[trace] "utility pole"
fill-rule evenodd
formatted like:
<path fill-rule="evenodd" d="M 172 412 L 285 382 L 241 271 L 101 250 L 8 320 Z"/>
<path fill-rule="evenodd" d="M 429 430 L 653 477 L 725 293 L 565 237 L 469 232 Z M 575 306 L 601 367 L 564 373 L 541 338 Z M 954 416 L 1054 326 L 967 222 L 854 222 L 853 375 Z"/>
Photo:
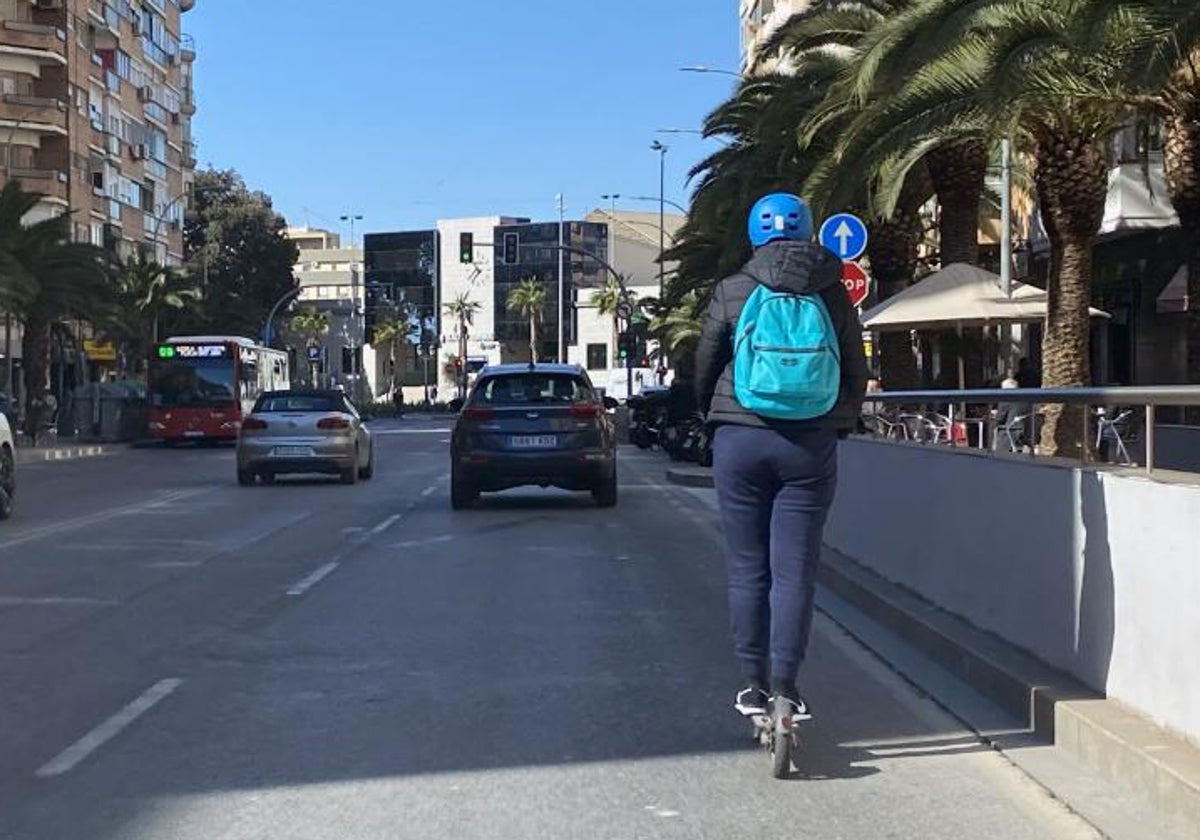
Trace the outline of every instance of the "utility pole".
<path fill-rule="evenodd" d="M 656 139 L 650 147 L 652 151 L 657 151 L 660 156 L 660 194 L 659 198 L 660 210 L 660 222 L 659 281 L 658 298 L 662 299 L 664 292 L 664 264 L 663 257 L 665 253 L 665 156 L 669 148 Z"/>
<path fill-rule="evenodd" d="M 562 193 L 556 194 L 557 207 L 559 216 L 557 266 L 558 270 L 557 281 L 557 346 L 558 350 L 557 357 L 558 364 L 566 363 L 566 356 L 564 338 L 564 277 L 563 262 L 565 257 L 564 250 L 564 222 L 565 206 Z"/>

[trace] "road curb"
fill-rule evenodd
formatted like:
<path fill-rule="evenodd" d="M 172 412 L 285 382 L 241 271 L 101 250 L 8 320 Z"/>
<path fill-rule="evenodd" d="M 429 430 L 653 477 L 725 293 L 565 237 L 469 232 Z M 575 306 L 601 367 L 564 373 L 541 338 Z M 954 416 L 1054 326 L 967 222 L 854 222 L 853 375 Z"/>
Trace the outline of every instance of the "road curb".
<path fill-rule="evenodd" d="M 697 488 L 714 488 L 714 481 L 711 468 L 692 466 L 679 466 L 677 467 L 669 467 L 666 471 L 666 475 L 669 482 L 681 486 Z"/>
<path fill-rule="evenodd" d="M 104 445 L 81 445 L 75 446 L 40 449 L 24 449 L 18 448 L 15 453 L 15 461 L 17 465 L 29 465 L 67 461 L 104 456 L 110 454 L 114 451 L 112 447 Z"/>
<path fill-rule="evenodd" d="M 1148 803 L 1161 815 L 1186 825 L 1192 836 L 1200 836 L 1200 750 L 1155 724 L 992 635 L 947 612 L 846 557 L 826 548 L 820 574 L 821 584 L 876 621 L 885 626 L 1034 730 L 1037 734 L 1069 752 L 1083 764 Z"/>

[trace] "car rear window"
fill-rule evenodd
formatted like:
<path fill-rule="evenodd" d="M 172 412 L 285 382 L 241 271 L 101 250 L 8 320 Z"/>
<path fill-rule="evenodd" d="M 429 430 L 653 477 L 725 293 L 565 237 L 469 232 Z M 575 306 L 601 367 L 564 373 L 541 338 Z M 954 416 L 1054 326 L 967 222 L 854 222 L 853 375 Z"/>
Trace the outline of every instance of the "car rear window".
<path fill-rule="evenodd" d="M 338 412 L 347 411 L 342 399 L 333 396 L 319 395 L 282 395 L 280 396 L 263 396 L 256 405 L 254 411 L 260 413 L 299 412 Z"/>
<path fill-rule="evenodd" d="M 480 382 L 473 396 L 473 403 L 488 405 L 565 404 L 596 401 L 595 392 L 586 381 L 580 377 L 568 374 L 522 373 L 490 377 Z"/>

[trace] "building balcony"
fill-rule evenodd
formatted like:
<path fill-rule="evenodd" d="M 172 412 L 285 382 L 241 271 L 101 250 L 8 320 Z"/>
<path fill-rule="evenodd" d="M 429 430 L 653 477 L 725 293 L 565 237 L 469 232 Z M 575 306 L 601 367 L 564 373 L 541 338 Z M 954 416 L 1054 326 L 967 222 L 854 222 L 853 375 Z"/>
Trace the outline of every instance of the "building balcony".
<path fill-rule="evenodd" d="M 184 115 L 191 116 L 195 115 L 197 111 L 197 107 L 192 92 L 189 90 L 184 92 L 180 102 L 180 113 Z"/>
<path fill-rule="evenodd" d="M 19 181 L 27 191 L 38 193 L 50 199 L 64 202 L 68 201 L 68 193 L 69 179 L 68 173 L 55 170 L 14 167 L 9 170 L 9 176 L 12 180 Z"/>
<path fill-rule="evenodd" d="M 18 129 L 25 131 L 58 134 L 65 134 L 67 115 L 64 103 L 56 99 L 15 94 L 6 94 L 0 97 L 0 123 L 14 131 Z"/>
<path fill-rule="evenodd" d="M 181 61 L 186 62 L 194 62 L 196 58 L 196 51 L 194 38 L 191 35 L 183 34 L 180 39 L 180 49 L 179 56 Z"/>
<path fill-rule="evenodd" d="M 194 8 L 195 4 L 195 0 L 180 0 L 180 6 L 181 12 L 186 12 L 190 11 Z"/>
<path fill-rule="evenodd" d="M 197 164 L 196 149 L 194 142 L 185 142 L 183 149 L 181 159 L 182 166 L 186 169 L 195 169 Z"/>
<path fill-rule="evenodd" d="M 46 62 L 62 64 L 66 64 L 67 31 L 57 26 L 8 19 L 0 23 L 0 51 L 19 55 L 23 54 L 32 56 Z"/>

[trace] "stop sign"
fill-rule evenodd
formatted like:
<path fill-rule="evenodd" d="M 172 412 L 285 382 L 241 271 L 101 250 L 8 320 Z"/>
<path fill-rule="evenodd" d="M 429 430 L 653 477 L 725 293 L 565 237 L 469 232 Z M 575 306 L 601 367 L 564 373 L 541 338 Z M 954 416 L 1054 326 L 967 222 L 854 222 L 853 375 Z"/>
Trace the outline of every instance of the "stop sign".
<path fill-rule="evenodd" d="M 852 306 L 858 307 L 864 302 L 870 292 L 870 279 L 867 273 L 858 263 L 851 261 L 843 262 L 842 281 L 847 290 Z"/>

